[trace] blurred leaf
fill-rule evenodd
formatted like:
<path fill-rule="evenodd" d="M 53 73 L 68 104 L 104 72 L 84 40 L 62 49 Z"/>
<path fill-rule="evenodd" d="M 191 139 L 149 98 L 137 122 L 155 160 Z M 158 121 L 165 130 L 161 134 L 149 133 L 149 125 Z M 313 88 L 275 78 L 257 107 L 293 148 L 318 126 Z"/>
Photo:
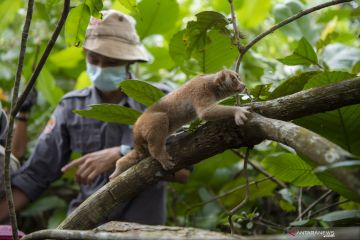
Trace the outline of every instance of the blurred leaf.
<path fill-rule="evenodd" d="M 352 223 L 360 221 L 360 210 L 344 210 L 340 211 L 335 211 L 316 218 L 316 219 L 321 220 L 327 222 L 346 223 Z"/>
<path fill-rule="evenodd" d="M 360 61 L 359 61 L 353 66 L 352 71 L 352 73 L 355 74 L 360 73 Z"/>
<path fill-rule="evenodd" d="M 333 83 L 336 83 L 341 81 L 350 79 L 356 76 L 354 75 L 346 72 L 336 71 L 326 71 L 324 72 L 320 72 L 317 74 L 311 77 L 306 84 L 305 83 L 304 89 L 307 89 L 315 87 L 322 86 Z"/>
<path fill-rule="evenodd" d="M 235 61 L 238 56 L 238 51 L 235 45 L 231 45 L 231 39 L 227 36 L 218 32 L 217 30 L 208 32 L 209 40 L 204 45 L 198 44 L 198 51 L 194 51 L 194 58 L 198 60 L 199 64 L 201 67 L 203 73 L 211 73 L 216 72 L 224 68 L 224 67 L 229 68 Z"/>
<path fill-rule="evenodd" d="M 263 100 L 267 99 L 270 93 L 269 91 L 272 85 L 273 84 L 261 84 L 259 85 L 258 85 L 254 88 L 250 90 L 250 94 L 256 98 L 257 99 Z"/>
<path fill-rule="evenodd" d="M 101 0 L 85 0 L 85 4 L 89 7 L 91 15 L 97 18 L 101 18 L 101 14 L 100 12 L 103 8 L 103 1 Z"/>
<path fill-rule="evenodd" d="M 270 12 L 271 8 L 272 2 L 267 0 L 254 0 L 250 1 L 243 1 L 243 2 L 240 9 L 236 11 L 237 18 L 240 23 L 240 25 L 245 27 L 248 28 L 255 28 L 264 21 Z"/>
<path fill-rule="evenodd" d="M 205 11 L 199 13 L 195 15 L 197 19 L 193 21 L 188 22 L 185 33 L 184 32 L 183 40 L 186 46 L 186 48 L 189 54 L 196 48 L 200 49 L 204 49 L 205 44 L 208 40 L 207 32 L 211 29 L 216 29 L 228 36 L 230 36 L 230 33 L 226 27 L 230 23 L 225 16 L 217 12 L 209 11 Z"/>
<path fill-rule="evenodd" d="M 138 11 L 135 15 L 135 19 L 137 20 L 136 28 L 139 35 L 141 39 L 153 34 L 158 34 L 165 33 L 173 28 L 176 23 L 178 16 L 179 12 L 179 8 L 178 3 L 174 0 L 142 0 L 138 5 Z"/>
<path fill-rule="evenodd" d="M 297 47 L 293 53 L 293 54 L 284 58 L 278 60 L 283 63 L 290 66 L 295 65 L 303 65 L 308 66 L 312 64 L 316 65 L 318 62 L 317 56 L 313 48 L 308 41 L 304 38 L 302 38 L 299 42 Z"/>
<path fill-rule="evenodd" d="M 346 202 L 339 205 L 340 208 L 344 210 L 349 210 L 360 209 L 360 203 L 355 203 L 357 202 L 349 201 L 351 202 Z M 340 201 L 347 200 L 349 199 L 347 199 L 342 196 L 341 196 L 339 200 Z"/>
<path fill-rule="evenodd" d="M 147 47 L 147 48 L 153 56 L 154 57 L 154 61 L 150 64 L 147 66 L 149 70 L 153 71 L 157 71 L 160 69 L 171 69 L 174 65 L 174 64 L 169 55 L 169 50 L 165 47 L 149 46 L 151 47 Z"/>
<path fill-rule="evenodd" d="M 318 37 L 318 27 L 315 22 L 312 22 L 311 16 L 307 15 L 291 23 L 284 26 L 279 30 L 289 37 L 295 38 L 297 41 L 303 37 L 305 37 L 309 42 L 314 43 L 316 38 Z M 275 17 L 276 23 L 277 23 L 296 14 L 305 9 L 305 7 L 300 0 L 289 0 L 284 3 L 277 3 L 273 9 L 273 13 Z"/>
<path fill-rule="evenodd" d="M 317 173 L 327 171 L 334 169 L 341 168 L 352 168 L 350 169 L 359 168 L 360 166 L 360 160 L 348 160 L 350 161 L 345 161 L 333 163 L 329 165 L 324 166 L 320 166 L 314 169 L 314 172 Z"/>
<path fill-rule="evenodd" d="M 21 6 L 21 1 L 19 0 L 5 0 L 0 3 L 0 17 L 1 15 L 0 28 L 1 30 L 5 29 L 9 24 L 13 22 L 16 17 L 18 17 L 17 11 Z"/>
<path fill-rule="evenodd" d="M 270 156 L 264 159 L 262 163 L 266 170 L 268 171 L 277 178 L 285 182 L 289 182 L 296 186 L 305 187 L 319 185 L 323 185 L 312 171 L 312 167 L 295 154 L 287 153 L 282 153 L 276 155 Z"/>
<path fill-rule="evenodd" d="M 66 207 L 66 204 L 64 200 L 58 197 L 54 196 L 47 196 L 49 197 L 44 197 L 39 199 L 31 204 L 31 205 L 21 212 L 22 217 L 23 216 L 32 216 L 36 215 L 41 214 L 46 211 L 54 209 Z"/>
<path fill-rule="evenodd" d="M 355 64 L 360 61 L 360 49 L 352 47 L 347 46 L 339 43 L 335 43 L 329 45 L 325 47 L 321 55 L 321 59 L 328 65 L 330 69 L 344 70 L 350 72 Z"/>
<path fill-rule="evenodd" d="M 56 229 L 65 218 L 66 218 L 67 214 L 67 207 L 65 206 L 63 207 L 57 207 L 57 208 L 53 213 L 49 219 L 48 222 L 48 229 Z"/>
<path fill-rule="evenodd" d="M 54 78 L 50 71 L 48 70 L 46 66 L 45 66 L 40 73 L 36 83 L 37 89 L 44 97 L 50 104 L 50 105 L 54 107 L 57 105 L 61 98 L 64 94 L 63 90 L 59 87 L 57 86 Z"/>
<path fill-rule="evenodd" d="M 65 31 L 66 41 L 69 46 L 74 46 L 78 47 L 82 45 L 84 41 L 86 31 L 91 15 L 89 7 L 84 3 L 83 3 L 72 9 L 71 10 L 65 24 Z"/>
<path fill-rule="evenodd" d="M 249 190 L 250 194 L 249 195 L 249 201 L 252 202 L 262 197 L 273 196 L 274 194 L 273 192 L 277 186 L 274 182 L 270 181 L 264 181 L 257 184 L 250 185 Z M 226 206 L 229 207 L 233 207 L 238 204 L 244 199 L 245 195 L 245 187 L 223 198 L 221 198 L 221 202 Z M 238 186 L 246 184 L 245 183 L 245 179 L 242 177 L 234 180 L 224 185 L 219 194 L 222 194 L 233 189 Z M 264 175 L 260 175 L 255 178 L 258 180 L 264 178 Z M 252 181 L 253 179 L 249 180 Z"/>
<path fill-rule="evenodd" d="M 128 10 L 131 12 L 132 12 L 136 11 L 137 7 L 137 3 L 136 0 L 119 0 L 116 2 L 118 2 Z"/>
<path fill-rule="evenodd" d="M 312 71 L 310 72 L 304 72 L 289 78 L 272 91 L 269 97 L 269 99 L 275 99 L 280 97 L 285 96 L 301 91 L 310 78 L 319 73 L 318 71 Z"/>
<path fill-rule="evenodd" d="M 79 63 L 83 61 L 84 59 L 83 49 L 75 47 L 69 47 L 65 49 L 51 54 L 49 59 L 51 62 L 53 64 L 60 68 L 72 68 L 77 67 Z"/>
<path fill-rule="evenodd" d="M 146 82 L 138 80 L 126 80 L 122 82 L 121 82 L 120 86 L 123 92 L 138 102 L 144 104 L 145 106 L 149 106 L 156 102 L 157 101 L 162 97 L 165 95 L 161 90 Z"/>
<path fill-rule="evenodd" d="M 84 117 L 87 117 L 95 119 L 100 121 L 116 123 L 131 125 L 134 124 L 137 119 L 141 114 L 141 113 L 133 109 L 125 107 L 115 104 L 96 104 L 88 106 L 90 107 L 90 108 L 86 110 L 74 110 L 72 111 Z"/>
<path fill-rule="evenodd" d="M 80 90 L 78 89 L 83 89 L 83 88 L 91 86 L 92 84 L 86 71 L 83 71 L 79 76 L 76 81 L 75 88 L 73 89 Z"/>
<path fill-rule="evenodd" d="M 280 200 L 279 205 L 281 208 L 283 210 L 287 212 L 294 212 L 296 211 L 296 207 L 292 204 L 286 201 L 282 200 Z"/>
<path fill-rule="evenodd" d="M 181 30 L 175 34 L 174 35 L 171 39 L 169 45 L 169 54 L 176 64 L 177 63 L 178 65 L 182 65 L 185 60 L 189 58 L 189 55 L 186 51 L 186 47 L 184 38 L 185 30 Z"/>

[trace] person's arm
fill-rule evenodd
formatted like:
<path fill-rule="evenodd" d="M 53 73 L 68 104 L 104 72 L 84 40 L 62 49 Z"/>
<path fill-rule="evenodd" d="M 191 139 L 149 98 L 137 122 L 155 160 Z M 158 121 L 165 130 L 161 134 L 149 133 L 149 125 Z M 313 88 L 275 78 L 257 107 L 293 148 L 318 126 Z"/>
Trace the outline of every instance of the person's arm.
<path fill-rule="evenodd" d="M 15 208 L 17 211 L 23 209 L 30 201 L 30 200 L 24 192 L 16 188 L 13 188 L 13 197 Z M 8 206 L 6 198 L 4 196 L 4 198 L 0 200 L 0 210 L 1 208 L 0 215 L 0 224 L 3 223 L 7 221 L 9 217 Z"/>
<path fill-rule="evenodd" d="M 29 115 L 29 114 L 25 112 L 22 112 L 18 114 L 18 115 L 15 119 L 15 127 L 13 132 L 12 147 L 12 152 L 14 156 L 20 160 L 24 157 L 26 151 L 27 141 L 28 140 L 27 135 L 27 123 Z"/>

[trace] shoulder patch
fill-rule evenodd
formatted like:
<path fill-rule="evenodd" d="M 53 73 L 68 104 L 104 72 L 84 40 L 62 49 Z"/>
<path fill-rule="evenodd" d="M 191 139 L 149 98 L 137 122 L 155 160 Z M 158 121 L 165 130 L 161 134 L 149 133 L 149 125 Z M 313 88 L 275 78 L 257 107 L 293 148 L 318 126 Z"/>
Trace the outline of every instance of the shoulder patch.
<path fill-rule="evenodd" d="M 91 87 L 89 87 L 79 90 L 72 91 L 66 94 L 61 98 L 63 99 L 72 98 L 81 97 L 85 97 L 89 95 L 91 91 Z"/>
<path fill-rule="evenodd" d="M 56 124 L 56 119 L 54 115 L 52 115 L 48 122 L 43 131 L 43 134 L 47 134 L 51 132 L 54 128 Z"/>

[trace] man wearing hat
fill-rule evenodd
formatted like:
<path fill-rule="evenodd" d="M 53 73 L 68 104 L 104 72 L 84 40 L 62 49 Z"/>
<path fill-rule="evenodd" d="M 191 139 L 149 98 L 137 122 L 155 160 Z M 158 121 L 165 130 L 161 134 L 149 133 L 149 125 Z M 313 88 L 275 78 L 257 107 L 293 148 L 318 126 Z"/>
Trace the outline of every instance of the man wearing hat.
<path fill-rule="evenodd" d="M 85 42 L 83 46 L 86 52 L 86 60 L 87 72 L 94 86 L 65 94 L 39 138 L 34 151 L 27 162 L 12 176 L 13 192 L 16 208 L 20 209 L 36 199 L 57 179 L 70 168 L 77 166 L 76 179 L 80 184 L 80 192 L 76 199 L 72 200 L 68 209 L 71 211 L 102 186 L 108 182 L 108 178 L 114 169 L 116 160 L 122 155 L 126 154 L 132 144 L 131 128 L 127 125 L 101 122 L 93 119 L 82 117 L 72 112 L 75 109 L 86 109 L 90 104 L 109 103 L 117 104 L 141 111 L 145 110 L 143 106 L 124 94 L 117 86 L 122 80 L 131 79 L 130 65 L 136 62 L 146 62 L 148 58 L 145 50 L 139 41 L 135 28 L 135 20 L 131 17 L 113 10 L 103 11 L 103 20 L 92 18 L 87 30 Z M 125 207 L 116 210 L 103 221 L 117 220 L 150 224 L 165 224 L 165 183 L 161 182 L 149 188 L 127 203 Z M 176 180 L 182 182 L 186 181 L 189 170 L 180 170 L 175 176 Z M 75 151 L 83 156 L 69 163 L 70 155 Z M 7 211 L 0 211 L 0 222 L 7 218 Z M 156 85 L 165 92 L 169 91 L 165 85 Z M 0 201 L 0 209 L 5 209 L 5 201 Z"/>

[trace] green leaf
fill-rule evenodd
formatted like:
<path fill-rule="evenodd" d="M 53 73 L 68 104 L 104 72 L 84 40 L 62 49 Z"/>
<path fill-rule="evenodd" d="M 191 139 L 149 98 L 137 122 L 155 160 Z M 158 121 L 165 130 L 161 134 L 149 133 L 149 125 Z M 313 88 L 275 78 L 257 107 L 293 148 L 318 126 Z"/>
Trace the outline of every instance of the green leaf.
<path fill-rule="evenodd" d="M 118 2 L 128 10 L 130 11 L 130 12 L 135 10 L 136 8 L 137 10 L 137 4 L 136 0 L 118 0 Z"/>
<path fill-rule="evenodd" d="M 75 47 L 69 47 L 65 49 L 57 52 L 56 53 L 52 53 L 49 59 L 53 65 L 55 65 L 60 68 L 74 68 L 78 66 L 78 64 L 82 62 L 84 58 L 83 51 L 83 49 Z"/>
<path fill-rule="evenodd" d="M 295 123 L 317 133 L 342 147 L 355 155 L 360 155 L 360 141 L 359 137 L 360 131 L 360 104 L 340 108 L 336 110 L 320 113 L 294 120 Z M 309 88 L 333 83 L 352 78 L 354 75 L 344 72 L 335 71 L 333 72 L 322 72 L 312 77 L 305 86 L 305 88 Z"/>
<path fill-rule="evenodd" d="M 101 11 L 103 7 L 103 3 L 102 0 L 85 0 L 85 4 L 89 7 L 90 11 L 90 14 L 95 17 L 100 18 L 101 18 L 101 14 L 100 11 Z"/>
<path fill-rule="evenodd" d="M 21 1 L 19 0 L 5 0 L 0 3 L 0 14 L 1 18 L 0 25 L 0 29 L 3 31 L 9 24 L 13 22 L 16 17 L 18 17 L 17 11 L 18 11 L 21 6 Z"/>
<path fill-rule="evenodd" d="M 179 8 L 178 4 L 176 0 L 142 0 L 138 5 L 138 12 L 136 12 L 135 17 L 137 21 L 136 29 L 141 39 L 153 34 L 160 34 L 165 33 L 172 29 L 176 24 L 179 12 Z"/>
<path fill-rule="evenodd" d="M 240 9 L 236 11 L 236 15 L 237 15 L 240 22 L 240 25 L 245 27 L 246 28 L 255 28 L 264 21 L 270 12 L 272 2 L 268 0 L 254 0 L 250 1 L 243 1 L 243 3 Z"/>
<path fill-rule="evenodd" d="M 91 15 L 89 7 L 84 3 L 83 3 L 72 9 L 71 10 L 65 24 L 65 31 L 66 41 L 69 46 L 74 46 L 78 47 L 81 46 L 85 38 L 85 35 L 86 31 Z"/>
<path fill-rule="evenodd" d="M 165 95 L 161 90 L 146 82 L 138 80 L 124 80 L 120 85 L 121 88 L 123 92 L 138 102 L 144 104 L 145 106 L 149 106 L 156 102 L 157 101 L 162 97 Z"/>
<path fill-rule="evenodd" d="M 326 222 L 347 223 L 351 223 L 358 222 L 360 219 L 360 210 L 343 210 L 341 211 L 337 211 L 331 212 L 322 216 L 315 218 Z"/>
<path fill-rule="evenodd" d="M 262 163 L 266 170 L 268 171 L 277 178 L 285 182 L 291 183 L 297 186 L 305 187 L 319 185 L 323 185 L 321 183 L 313 172 L 312 167 L 295 154 L 287 153 L 281 153 L 281 154 L 270 156 L 264 159 Z"/>
<path fill-rule="evenodd" d="M 307 72 L 301 73 L 288 79 L 282 83 L 275 89 L 271 93 L 269 97 L 269 99 L 273 99 L 292 94 L 301 91 L 310 78 L 319 73 L 318 71 L 310 71 L 312 72 Z"/>
<path fill-rule="evenodd" d="M 269 95 L 269 91 L 272 85 L 273 84 L 258 84 L 260 85 L 256 85 L 255 88 L 254 88 L 250 90 L 250 94 L 256 98 L 254 99 L 266 100 Z"/>
<path fill-rule="evenodd" d="M 173 61 L 179 65 L 182 65 L 184 61 L 188 59 L 189 57 L 189 55 L 186 50 L 186 47 L 184 38 L 185 30 L 182 30 L 173 35 L 173 36 L 170 41 L 169 46 L 169 54 Z"/>
<path fill-rule="evenodd" d="M 46 66 L 45 66 L 39 75 L 36 85 L 37 86 L 37 90 L 43 95 L 47 102 L 49 102 L 51 106 L 55 107 L 57 105 L 64 94 L 63 90 L 59 87 L 56 84 L 55 78 L 54 77 L 51 73 Z"/>
<path fill-rule="evenodd" d="M 216 29 L 230 37 L 230 33 L 226 26 L 230 23 L 225 16 L 217 12 L 209 11 L 205 11 L 199 13 L 195 15 L 197 19 L 196 21 L 190 21 L 187 25 L 186 30 L 183 37 L 183 40 L 186 46 L 186 49 L 190 55 L 194 48 L 203 49 L 206 44 L 207 40 L 207 32 L 212 29 Z"/>
<path fill-rule="evenodd" d="M 320 27 L 316 23 L 312 21 L 311 17 L 308 15 L 304 16 L 297 20 L 280 28 L 280 29 L 286 36 L 294 38 L 298 40 L 304 37 L 313 44 L 318 37 L 320 32 Z M 300 0 L 289 0 L 284 3 L 280 3 L 275 5 L 273 9 L 273 13 L 275 17 L 276 24 L 285 19 L 293 16 L 301 11 L 305 9 L 305 7 Z"/>
<path fill-rule="evenodd" d="M 331 44 L 325 47 L 321 55 L 321 59 L 330 67 L 330 69 L 344 70 L 350 72 L 355 64 L 359 61 L 360 61 L 360 49 L 358 48 L 348 46 L 343 44 L 337 43 L 333 44 Z"/>
<path fill-rule="evenodd" d="M 309 42 L 304 38 L 302 38 L 299 42 L 298 46 L 295 50 L 293 54 L 284 58 L 278 60 L 283 63 L 287 65 L 303 65 L 308 66 L 312 64 L 317 65 L 318 63 L 318 59 L 316 54 L 313 48 Z"/>
<path fill-rule="evenodd" d="M 65 201 L 62 199 L 58 197 L 54 196 L 51 196 L 47 197 L 41 198 L 31 204 L 31 205 L 21 212 L 21 215 L 24 216 L 32 216 L 41 214 L 45 211 L 53 209 L 65 207 L 66 205 Z"/>
<path fill-rule="evenodd" d="M 231 39 L 227 36 L 223 34 L 216 30 L 213 30 L 208 33 L 209 40 L 206 44 L 201 46 L 199 44 L 197 51 L 194 52 L 194 58 L 197 59 L 201 68 L 203 73 L 212 73 L 220 70 L 224 68 L 228 68 L 234 63 L 238 56 L 238 51 L 235 45 L 231 45 Z"/>
<path fill-rule="evenodd" d="M 75 88 L 73 89 L 82 89 L 86 87 L 91 86 L 92 84 L 86 71 L 83 71 L 79 76 L 76 81 Z"/>
<path fill-rule="evenodd" d="M 90 108 L 86 110 L 74 110 L 72 111 L 84 117 L 87 117 L 95 119 L 100 121 L 117 123 L 130 125 L 134 124 L 137 119 L 141 114 L 141 113 L 133 109 L 125 107 L 115 104 L 96 104 L 88 106 L 90 107 Z"/>
<path fill-rule="evenodd" d="M 159 70 L 160 69 L 171 69 L 174 65 L 174 63 L 171 59 L 169 55 L 169 50 L 164 46 L 159 47 L 155 46 L 154 46 L 147 47 L 147 51 L 148 49 L 154 58 L 154 61 L 150 64 L 147 66 L 150 71 L 154 71 L 155 72 Z"/>

